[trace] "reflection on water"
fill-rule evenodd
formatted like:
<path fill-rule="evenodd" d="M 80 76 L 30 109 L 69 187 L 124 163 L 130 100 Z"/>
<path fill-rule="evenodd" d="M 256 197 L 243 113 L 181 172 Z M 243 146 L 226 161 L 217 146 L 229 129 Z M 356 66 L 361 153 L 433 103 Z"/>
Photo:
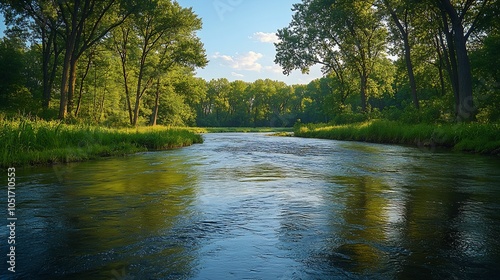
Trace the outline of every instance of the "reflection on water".
<path fill-rule="evenodd" d="M 194 258 L 187 248 L 197 245 L 191 240 L 175 235 L 175 227 L 187 221 L 193 212 L 188 210 L 193 205 L 196 176 L 185 163 L 186 158 L 173 155 L 148 153 L 137 156 L 58 166 L 52 170 L 45 168 L 41 174 L 27 174 L 20 181 L 31 180 L 19 187 L 21 195 L 19 207 L 21 230 L 30 242 L 22 242 L 19 246 L 24 256 L 19 257 L 19 268 L 26 267 L 30 269 L 20 269 L 18 276 L 28 275 L 34 279 L 110 279 L 114 273 L 121 274 L 123 269 L 134 269 L 135 273 L 150 273 L 154 271 L 150 276 L 160 278 L 174 274 L 185 275 L 189 272 Z M 159 259 L 169 259 L 161 268 L 154 263 Z M 26 199 L 26 194 L 32 197 Z"/>
<path fill-rule="evenodd" d="M 204 144 L 173 151 L 140 154 L 127 157 L 20 171 L 18 175 L 19 243 L 18 279 L 304 279 L 389 278 L 476 279 L 495 278 L 500 271 L 496 264 L 500 262 L 500 183 L 498 158 L 449 153 L 430 153 L 407 147 L 306 139 L 269 137 L 261 134 L 207 134 Z"/>

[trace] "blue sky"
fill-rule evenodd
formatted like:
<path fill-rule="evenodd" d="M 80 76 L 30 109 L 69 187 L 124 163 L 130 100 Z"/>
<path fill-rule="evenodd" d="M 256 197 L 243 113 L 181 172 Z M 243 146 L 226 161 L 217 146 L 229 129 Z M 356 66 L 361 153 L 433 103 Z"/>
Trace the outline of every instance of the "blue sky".
<path fill-rule="evenodd" d="M 203 20 L 203 28 L 198 34 L 205 46 L 207 56 L 210 62 L 204 69 L 197 69 L 198 76 L 208 80 L 215 78 L 226 78 L 230 80 L 241 80 L 252 82 L 258 79 L 264 79 L 268 78 L 285 82 L 289 84 L 304 84 L 322 76 L 319 67 L 314 67 L 308 75 L 304 75 L 299 71 L 295 71 L 289 76 L 283 75 L 280 67 L 274 63 L 275 49 L 273 43 L 276 39 L 275 34 L 278 29 L 288 26 L 293 13 L 291 9 L 293 4 L 302 0 L 213 0 L 177 0 L 183 7 L 193 7 L 194 12 Z"/>
<path fill-rule="evenodd" d="M 231 81 L 240 80 L 252 82 L 258 79 L 264 79 L 268 78 L 285 82 L 289 84 L 305 84 L 314 79 L 321 77 L 320 67 L 313 67 L 308 75 L 303 75 L 298 69 L 287 76 L 283 75 L 280 67 L 274 63 L 275 49 L 273 43 L 276 39 L 275 34 L 278 29 L 288 26 L 293 13 L 291 9 L 293 4 L 302 0 L 176 0 L 184 7 L 192 7 L 194 11 L 203 20 L 203 29 L 198 34 L 205 46 L 207 56 L 210 62 L 204 69 L 197 69 L 197 75 L 207 80 L 221 78 L 226 78 Z M 0 29 L 2 33 L 4 29 L 3 18 L 1 18 Z"/>

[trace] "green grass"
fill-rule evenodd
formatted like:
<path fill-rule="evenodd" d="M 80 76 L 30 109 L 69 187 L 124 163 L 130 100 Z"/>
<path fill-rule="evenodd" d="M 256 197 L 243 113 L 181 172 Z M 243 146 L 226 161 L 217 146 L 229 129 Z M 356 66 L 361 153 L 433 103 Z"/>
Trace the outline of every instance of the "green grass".
<path fill-rule="evenodd" d="M 142 151 L 161 150 L 180 147 L 203 142 L 202 137 L 194 132 L 182 128 L 149 127 L 122 129 L 113 129 L 95 126 L 77 125 L 67 125 L 56 122 L 34 121 L 23 120 L 19 121 L 9 121 L 1 120 L 0 125 L 0 166 L 5 167 L 80 161 L 107 156 L 125 155 Z"/>
<path fill-rule="evenodd" d="M 194 127 L 188 129 L 197 133 L 229 133 L 233 132 L 254 133 L 277 132 L 292 132 L 294 128 L 270 127 L 255 127 L 257 128 L 249 127 Z"/>
<path fill-rule="evenodd" d="M 293 137 L 294 135 L 294 133 L 293 132 L 283 131 L 281 132 L 276 132 L 268 135 L 271 135 L 269 136 L 285 137 Z"/>
<path fill-rule="evenodd" d="M 410 125 L 392 121 L 378 120 L 369 122 L 345 125 L 330 125 L 326 124 L 306 125 L 302 125 L 295 128 L 294 135 L 300 137 L 304 137 L 367 142 L 395 144 L 405 144 L 414 145 L 422 147 L 445 147 L 460 151 L 488 154 L 500 154 L 500 124 L 485 124 L 471 123 L 438 125 L 426 124 L 420 124 Z"/>

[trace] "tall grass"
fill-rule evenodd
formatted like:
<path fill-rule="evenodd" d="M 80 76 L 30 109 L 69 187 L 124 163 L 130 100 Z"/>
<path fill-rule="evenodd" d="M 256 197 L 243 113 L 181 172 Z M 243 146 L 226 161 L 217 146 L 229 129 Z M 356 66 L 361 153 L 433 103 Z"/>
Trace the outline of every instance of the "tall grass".
<path fill-rule="evenodd" d="M 180 147 L 202 142 L 202 136 L 185 129 L 160 127 L 151 128 L 115 129 L 94 126 L 80 125 L 67 125 L 56 122 L 22 120 L 12 121 L 0 120 L 0 165 L 4 167 L 8 166 L 80 161 L 105 156 L 121 155 L 150 150 L 160 150 Z"/>
<path fill-rule="evenodd" d="M 450 124 L 435 125 L 431 124 L 418 124 L 410 125 L 393 121 L 379 120 L 357 124 L 341 125 L 315 124 L 296 126 L 294 134 L 299 137 L 321 138 L 328 139 L 372 142 L 376 143 L 405 144 L 433 147 L 447 147 L 459 151 L 463 151 L 488 154 L 500 154 L 500 124 L 480 124 L 476 123 Z"/>

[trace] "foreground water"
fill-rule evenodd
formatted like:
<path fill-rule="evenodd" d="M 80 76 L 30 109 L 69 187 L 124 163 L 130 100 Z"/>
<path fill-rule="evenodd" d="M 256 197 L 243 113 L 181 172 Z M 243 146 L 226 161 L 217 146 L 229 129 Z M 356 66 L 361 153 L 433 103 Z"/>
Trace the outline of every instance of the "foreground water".
<path fill-rule="evenodd" d="M 500 162 L 499 158 L 443 152 L 431 152 L 409 147 L 309 139 L 272 137 L 261 134 L 235 134 L 206 134 L 204 144 L 172 151 L 140 154 L 126 157 L 17 171 L 17 181 L 16 274 L 8 273 L 5 261 L 0 275 L 15 276 L 20 279 L 356 279 L 426 278 L 431 279 L 479 279 L 496 278 L 500 271 Z M 2 238 L 2 256 L 6 254 L 6 238 Z M 2 226 L 1 235 L 7 237 L 7 228 Z"/>

